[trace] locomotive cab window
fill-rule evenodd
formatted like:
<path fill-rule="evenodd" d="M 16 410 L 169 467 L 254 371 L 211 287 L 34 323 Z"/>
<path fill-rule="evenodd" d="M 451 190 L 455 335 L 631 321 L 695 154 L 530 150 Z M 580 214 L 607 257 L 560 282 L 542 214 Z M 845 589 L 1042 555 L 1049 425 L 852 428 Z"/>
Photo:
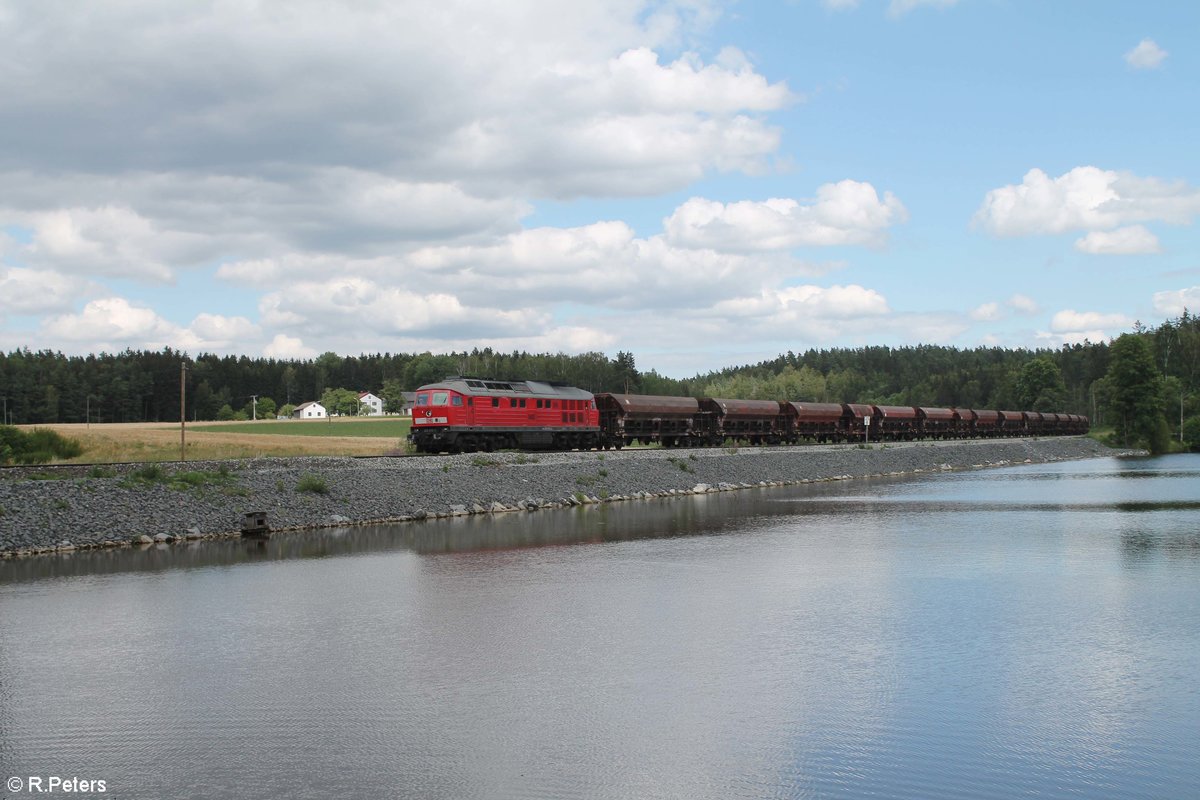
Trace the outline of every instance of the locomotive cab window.
<path fill-rule="evenodd" d="M 491 399 L 492 403 L 491 404 L 493 408 L 498 408 L 500 404 L 500 397 L 492 397 Z"/>
<path fill-rule="evenodd" d="M 448 392 L 432 392 L 432 405 L 437 406 L 444 406 L 448 404 L 449 398 Z"/>
<path fill-rule="evenodd" d="M 425 406 L 429 405 L 429 395 L 426 393 L 422 393 L 417 395 L 417 401 L 416 405 L 421 406 Z"/>
<path fill-rule="evenodd" d="M 455 395 L 451 397 L 451 403 L 453 406 L 457 406 L 461 407 L 463 404 L 463 399 L 460 395 Z"/>

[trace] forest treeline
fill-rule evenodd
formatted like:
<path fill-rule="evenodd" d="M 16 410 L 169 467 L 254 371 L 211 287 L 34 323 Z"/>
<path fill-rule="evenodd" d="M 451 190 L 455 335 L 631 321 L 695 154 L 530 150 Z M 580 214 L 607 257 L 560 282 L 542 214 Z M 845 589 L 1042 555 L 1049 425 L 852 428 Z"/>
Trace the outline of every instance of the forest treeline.
<path fill-rule="evenodd" d="M 455 373 L 493 379 L 536 379 L 562 381 L 588 390 L 660 394 L 1054 411 L 1085 414 L 1101 425 L 1128 428 L 1130 407 L 1115 382 L 1113 359 L 1127 338 L 1148 373 L 1140 390 L 1169 433 L 1200 413 L 1200 321 L 1186 313 L 1153 329 L 1141 327 L 1111 343 L 1086 343 L 1041 350 L 933 346 L 840 348 L 789 352 L 769 361 L 676 380 L 637 369 L 633 353 L 619 352 L 614 359 L 596 351 L 577 355 L 497 352 L 489 348 L 450 354 L 363 354 L 349 357 L 328 352 L 313 359 L 293 360 L 200 354 L 194 357 L 171 349 L 77 356 L 24 349 L 0 355 L 0 398 L 4 419 L 12 423 L 98 422 L 177 421 L 180 413 L 181 365 L 186 366 L 186 413 L 188 420 L 206 420 L 241 412 L 263 416 L 285 406 L 319 399 L 331 389 L 373 392 L 395 404 L 400 393 Z"/>

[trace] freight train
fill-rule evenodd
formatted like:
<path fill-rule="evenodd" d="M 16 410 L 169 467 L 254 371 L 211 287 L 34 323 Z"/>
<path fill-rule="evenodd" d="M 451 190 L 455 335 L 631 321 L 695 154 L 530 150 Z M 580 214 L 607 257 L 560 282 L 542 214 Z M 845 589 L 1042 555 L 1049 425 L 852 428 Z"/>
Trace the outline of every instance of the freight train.
<path fill-rule="evenodd" d="M 417 389 L 409 440 L 419 453 L 468 452 L 508 449 L 532 450 L 617 449 L 637 443 L 672 447 L 717 446 L 729 441 L 758 445 L 795 444 L 804 440 L 816 442 L 866 442 L 1030 436 L 1078 435 L 1089 431 L 1088 417 L 1074 414 L 840 403 L 821 403 L 593 393 L 561 383 L 537 381 L 501 381 L 455 376 Z"/>

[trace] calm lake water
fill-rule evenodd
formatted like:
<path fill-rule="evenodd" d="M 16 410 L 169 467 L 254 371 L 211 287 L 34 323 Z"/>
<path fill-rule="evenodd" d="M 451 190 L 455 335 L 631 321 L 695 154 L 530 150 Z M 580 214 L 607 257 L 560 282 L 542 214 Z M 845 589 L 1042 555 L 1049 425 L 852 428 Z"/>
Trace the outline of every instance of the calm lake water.
<path fill-rule="evenodd" d="M 914 481 L 878 480 L 557 511 L 275 537 L 267 543 L 235 542 L 0 562 L 0 776 L 103 779 L 112 798 L 860 798 L 1188 798 L 1200 796 L 1200 455 L 1158 459 L 1089 461 L 951 474 Z"/>

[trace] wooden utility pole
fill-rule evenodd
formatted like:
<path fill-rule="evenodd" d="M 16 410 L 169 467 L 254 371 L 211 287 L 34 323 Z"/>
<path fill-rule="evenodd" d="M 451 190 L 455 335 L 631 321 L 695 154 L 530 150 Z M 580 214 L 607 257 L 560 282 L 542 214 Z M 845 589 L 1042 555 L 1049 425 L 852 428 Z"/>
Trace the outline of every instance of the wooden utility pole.
<path fill-rule="evenodd" d="M 180 407 L 181 445 L 181 461 L 186 461 L 186 417 L 185 413 L 186 403 L 186 374 L 187 366 L 186 361 L 182 361 L 181 364 L 180 390 L 181 394 Z"/>

